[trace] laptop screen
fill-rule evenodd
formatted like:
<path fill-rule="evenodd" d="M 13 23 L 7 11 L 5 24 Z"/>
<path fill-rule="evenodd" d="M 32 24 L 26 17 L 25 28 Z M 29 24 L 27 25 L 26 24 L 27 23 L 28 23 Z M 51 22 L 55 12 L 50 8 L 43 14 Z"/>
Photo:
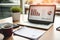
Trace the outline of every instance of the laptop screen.
<path fill-rule="evenodd" d="M 44 21 L 53 22 L 54 21 L 54 17 L 56 6 L 54 5 L 31 5 L 29 11 L 29 19 L 32 20 Z"/>

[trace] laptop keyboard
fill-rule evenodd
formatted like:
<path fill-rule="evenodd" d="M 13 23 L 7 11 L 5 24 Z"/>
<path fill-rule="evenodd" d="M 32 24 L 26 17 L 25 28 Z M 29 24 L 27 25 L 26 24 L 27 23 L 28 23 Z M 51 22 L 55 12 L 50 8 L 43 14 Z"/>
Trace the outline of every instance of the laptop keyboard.
<path fill-rule="evenodd" d="M 35 24 L 46 25 L 52 24 L 50 23 L 32 23 Z"/>
<path fill-rule="evenodd" d="M 41 24 L 44 25 L 49 25 L 50 23 L 46 24 Z"/>

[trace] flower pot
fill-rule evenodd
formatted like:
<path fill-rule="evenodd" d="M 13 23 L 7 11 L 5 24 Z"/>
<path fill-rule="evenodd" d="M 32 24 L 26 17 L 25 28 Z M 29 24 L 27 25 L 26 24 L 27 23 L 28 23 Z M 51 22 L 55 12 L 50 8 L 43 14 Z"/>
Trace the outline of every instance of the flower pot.
<path fill-rule="evenodd" d="M 20 21 L 20 12 L 16 12 L 18 13 L 12 13 L 12 16 L 13 22 Z"/>

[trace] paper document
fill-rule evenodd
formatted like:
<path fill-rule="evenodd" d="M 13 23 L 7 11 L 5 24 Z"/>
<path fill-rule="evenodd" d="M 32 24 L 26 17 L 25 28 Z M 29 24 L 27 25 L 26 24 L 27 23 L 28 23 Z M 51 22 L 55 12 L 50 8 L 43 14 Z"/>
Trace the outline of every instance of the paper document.
<path fill-rule="evenodd" d="M 35 29 L 27 27 L 24 27 L 19 30 L 14 32 L 16 34 L 27 38 L 35 40 L 41 37 L 46 31 Z"/>

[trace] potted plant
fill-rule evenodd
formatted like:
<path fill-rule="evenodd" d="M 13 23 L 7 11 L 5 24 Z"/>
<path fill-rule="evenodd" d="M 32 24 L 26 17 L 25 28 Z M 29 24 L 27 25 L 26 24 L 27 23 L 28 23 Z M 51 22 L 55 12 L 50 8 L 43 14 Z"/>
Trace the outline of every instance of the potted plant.
<path fill-rule="evenodd" d="M 22 8 L 19 6 L 15 6 L 11 7 L 12 16 L 14 23 L 16 21 L 20 21 L 20 15 L 22 11 Z"/>

